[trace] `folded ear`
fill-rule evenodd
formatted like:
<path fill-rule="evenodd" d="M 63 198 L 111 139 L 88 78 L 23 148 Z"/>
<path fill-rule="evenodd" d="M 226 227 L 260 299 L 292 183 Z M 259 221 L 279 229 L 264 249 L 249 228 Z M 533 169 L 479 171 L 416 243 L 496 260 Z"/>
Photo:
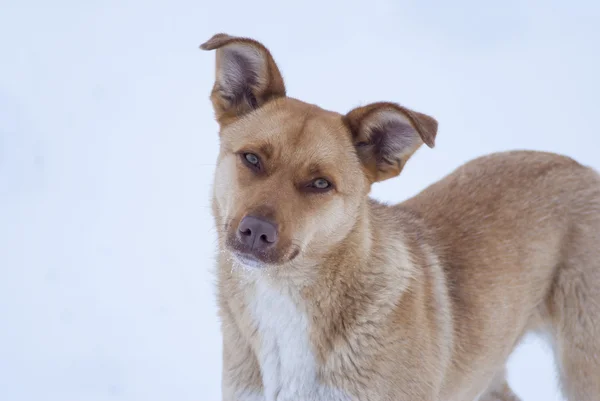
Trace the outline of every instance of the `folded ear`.
<path fill-rule="evenodd" d="M 396 104 L 381 102 L 354 109 L 344 117 L 344 121 L 351 131 L 356 149 L 368 175 L 372 182 L 382 181 L 398 175 L 407 161 L 418 148 L 424 143 L 433 149 L 437 130 L 438 123 L 434 118 L 405 108 Z"/>
<path fill-rule="evenodd" d="M 226 34 L 217 34 L 199 47 L 204 50 L 216 50 L 216 78 L 211 94 L 211 98 L 217 119 L 222 126 L 261 106 L 273 98 L 285 96 L 285 86 L 280 72 L 268 49 L 258 42 L 247 38 L 233 37 Z"/>

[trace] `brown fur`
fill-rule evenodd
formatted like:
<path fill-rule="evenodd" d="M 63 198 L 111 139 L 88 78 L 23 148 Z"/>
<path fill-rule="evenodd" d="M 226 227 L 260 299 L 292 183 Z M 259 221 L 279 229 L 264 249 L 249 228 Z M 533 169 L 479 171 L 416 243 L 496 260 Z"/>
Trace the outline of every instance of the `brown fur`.
<path fill-rule="evenodd" d="M 217 51 L 217 77 L 211 97 L 219 123 L 221 146 L 214 183 L 213 210 L 219 234 L 218 296 L 223 333 L 223 400 L 395 400 L 469 401 L 518 400 L 505 382 L 504 367 L 508 357 L 525 333 L 534 330 L 549 333 L 558 360 L 564 394 L 571 401 L 600 401 L 600 175 L 564 156 L 542 152 L 518 151 L 493 154 L 471 161 L 411 199 L 397 205 L 385 205 L 367 198 L 372 183 L 398 175 L 410 157 L 424 143 L 433 148 L 438 123 L 433 118 L 392 103 L 378 103 L 355 109 L 344 116 L 285 96 L 284 82 L 269 51 L 257 41 L 220 34 L 201 47 Z M 265 265 L 248 273 L 235 260 L 237 226 L 246 215 L 261 216 L 277 223 L 280 238 L 273 249 L 259 255 Z M 266 343 L 268 315 L 257 314 L 255 305 L 273 294 L 284 303 L 288 301 L 299 318 L 289 321 L 307 330 L 288 334 L 285 327 L 268 327 L 279 336 Z M 297 377 L 273 377 L 266 346 L 279 346 L 273 354 L 279 374 L 290 370 L 281 348 L 306 336 L 310 355 L 298 355 Z M 332 190 L 314 193 L 307 184 L 322 176 L 334 184 Z M 239 155 L 252 151 L 261 158 L 261 171 L 252 171 Z M 266 388 L 266 380 L 280 384 L 280 388 Z M 280 305 L 265 304 L 276 312 Z M 314 372 L 306 361 L 314 361 Z"/>

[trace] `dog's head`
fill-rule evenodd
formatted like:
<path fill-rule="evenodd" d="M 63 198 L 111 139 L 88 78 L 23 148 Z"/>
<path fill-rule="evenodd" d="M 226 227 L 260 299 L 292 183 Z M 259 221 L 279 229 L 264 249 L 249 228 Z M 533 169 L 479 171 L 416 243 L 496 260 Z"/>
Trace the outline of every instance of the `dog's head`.
<path fill-rule="evenodd" d="M 205 50 L 216 50 L 216 77 L 211 97 L 217 120 L 220 125 L 220 150 L 214 184 L 214 211 L 220 233 L 228 252 L 245 265 L 283 265 L 300 255 L 304 257 L 320 257 L 349 235 L 364 210 L 371 184 L 398 175 L 409 158 L 424 143 L 433 148 L 438 123 L 433 118 L 392 103 L 376 103 L 355 109 L 344 116 L 286 96 L 285 85 L 279 70 L 269 51 L 262 44 L 250 39 L 217 34 L 200 47 Z"/>

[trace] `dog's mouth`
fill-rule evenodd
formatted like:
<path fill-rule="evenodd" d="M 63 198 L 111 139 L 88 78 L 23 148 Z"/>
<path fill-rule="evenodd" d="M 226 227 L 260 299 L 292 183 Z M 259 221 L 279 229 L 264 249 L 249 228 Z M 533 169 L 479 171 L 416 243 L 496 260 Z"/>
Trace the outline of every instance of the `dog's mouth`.
<path fill-rule="evenodd" d="M 246 269 L 258 269 L 265 268 L 268 263 L 260 260 L 254 256 L 237 252 L 232 252 L 232 262 L 239 267 Z"/>
<path fill-rule="evenodd" d="M 270 253 L 251 253 L 234 246 L 228 249 L 230 255 L 229 260 L 235 265 L 247 269 L 262 269 L 270 267 L 283 265 L 292 261 L 300 254 L 300 249 L 295 249 L 291 250 L 284 255 L 277 255 Z"/>

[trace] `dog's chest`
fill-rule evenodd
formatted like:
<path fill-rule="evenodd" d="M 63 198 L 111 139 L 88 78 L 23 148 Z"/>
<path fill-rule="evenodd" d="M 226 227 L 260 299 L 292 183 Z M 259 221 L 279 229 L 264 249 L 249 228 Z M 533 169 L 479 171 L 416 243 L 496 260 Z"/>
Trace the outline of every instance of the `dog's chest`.
<path fill-rule="evenodd" d="M 256 290 L 249 302 L 250 312 L 257 328 L 257 333 L 259 337 L 259 348 L 257 352 L 263 381 L 265 400 L 270 401 L 306 400 L 333 401 L 349 400 L 340 391 L 321 385 L 317 378 L 317 365 L 309 340 L 309 327 L 306 315 L 296 304 L 289 295 L 265 282 L 258 280 L 256 284 Z"/>

